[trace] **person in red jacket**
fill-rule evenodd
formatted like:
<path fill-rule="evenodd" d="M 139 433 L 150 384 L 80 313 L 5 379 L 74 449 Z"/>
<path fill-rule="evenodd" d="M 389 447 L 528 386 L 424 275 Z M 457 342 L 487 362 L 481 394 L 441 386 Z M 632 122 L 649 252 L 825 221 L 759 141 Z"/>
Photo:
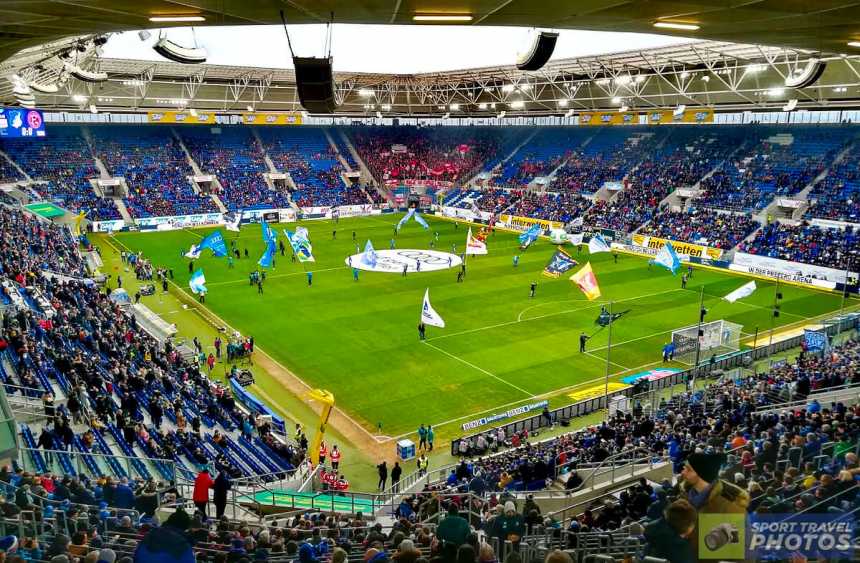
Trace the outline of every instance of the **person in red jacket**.
<path fill-rule="evenodd" d="M 192 500 L 199 511 L 205 516 L 207 515 L 207 507 L 209 499 L 209 490 L 214 487 L 214 482 L 205 466 L 200 472 L 195 479 L 195 481 Z"/>
<path fill-rule="evenodd" d="M 337 473 L 341 457 L 341 453 L 338 448 L 337 445 L 333 445 L 331 452 L 331 463 L 333 471 Z"/>
<path fill-rule="evenodd" d="M 325 465 L 326 457 L 327 459 L 328 451 L 325 442 L 321 442 L 319 449 L 319 465 Z"/>

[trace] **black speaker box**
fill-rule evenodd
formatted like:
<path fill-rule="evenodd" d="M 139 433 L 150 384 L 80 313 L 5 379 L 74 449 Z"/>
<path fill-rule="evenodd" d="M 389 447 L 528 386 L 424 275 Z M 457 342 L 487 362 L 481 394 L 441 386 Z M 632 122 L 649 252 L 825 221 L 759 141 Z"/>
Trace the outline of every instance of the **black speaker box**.
<path fill-rule="evenodd" d="M 543 31 L 538 33 L 528 52 L 523 54 L 518 58 L 516 66 L 519 70 L 530 71 L 536 71 L 545 65 L 550 58 L 556 45 L 559 34 L 554 32 L 549 32 Z"/>
<path fill-rule="evenodd" d="M 334 95 L 334 84 L 331 58 L 299 57 L 293 57 L 298 94 L 301 105 L 310 113 L 333 113 L 337 107 Z"/>

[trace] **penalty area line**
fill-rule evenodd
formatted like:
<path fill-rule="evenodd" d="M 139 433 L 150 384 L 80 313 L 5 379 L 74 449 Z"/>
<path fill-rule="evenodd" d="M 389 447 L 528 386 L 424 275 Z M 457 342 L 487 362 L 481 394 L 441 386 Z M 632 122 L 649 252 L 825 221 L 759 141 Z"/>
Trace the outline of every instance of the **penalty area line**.
<path fill-rule="evenodd" d="M 530 398 L 534 396 L 534 394 L 482 368 L 472 363 L 430 343 L 425 340 L 422 343 L 462 363 L 495 379 L 525 394 Z"/>

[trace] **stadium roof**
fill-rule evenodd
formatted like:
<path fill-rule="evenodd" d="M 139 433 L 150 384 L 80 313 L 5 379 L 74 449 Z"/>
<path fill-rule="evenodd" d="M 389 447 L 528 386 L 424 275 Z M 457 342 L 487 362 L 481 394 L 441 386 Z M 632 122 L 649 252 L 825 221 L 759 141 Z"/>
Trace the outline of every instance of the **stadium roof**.
<path fill-rule="evenodd" d="M 715 2 L 711 0 L 653 1 L 622 0 L 611 2 L 603 0 L 462 0 L 439 2 L 420 0 L 244 0 L 96 0 L 85 2 L 66 0 L 4 0 L 0 14 L 0 58 L 5 58 L 17 50 L 66 36 L 188 24 L 184 22 L 150 22 L 152 16 L 198 16 L 205 19 L 194 25 L 280 24 L 279 10 L 284 10 L 289 23 L 324 23 L 332 19 L 337 23 L 413 24 L 413 16 L 420 14 L 456 14 L 470 16 L 469 25 L 539 27 L 653 33 L 657 22 L 695 24 L 698 30 L 660 30 L 667 33 L 712 40 L 794 47 L 839 54 L 849 48 L 846 43 L 860 39 L 860 2 L 848 0 L 784 1 L 754 0 L 743 2 Z"/>
<path fill-rule="evenodd" d="M 724 110 L 779 109 L 792 99 L 798 99 L 798 108 L 853 107 L 860 105 L 860 56 L 820 58 L 828 64 L 817 84 L 798 90 L 784 87 L 786 78 L 805 66 L 813 55 L 797 49 L 702 41 L 673 46 L 551 61 L 538 72 L 524 72 L 508 66 L 420 74 L 336 73 L 339 114 L 353 116 L 441 116 L 445 114 L 492 118 L 503 110 L 509 115 L 563 115 L 570 111 L 629 108 L 633 110 L 706 106 Z M 40 108 L 81 111 L 93 104 L 105 111 L 137 111 L 193 108 L 218 112 L 273 111 L 299 111 L 293 70 L 215 65 L 185 65 L 177 63 L 98 58 L 87 50 L 91 68 L 108 73 L 109 80 L 98 85 L 69 80 L 57 94 L 35 94 Z M 63 62 L 48 53 L 69 47 L 62 41 L 58 45 L 33 49 L 0 66 L 0 75 L 7 75 L 15 66 L 26 78 L 45 83 L 55 81 Z M 0 82 L 0 99 L 11 97 L 11 84 Z"/>

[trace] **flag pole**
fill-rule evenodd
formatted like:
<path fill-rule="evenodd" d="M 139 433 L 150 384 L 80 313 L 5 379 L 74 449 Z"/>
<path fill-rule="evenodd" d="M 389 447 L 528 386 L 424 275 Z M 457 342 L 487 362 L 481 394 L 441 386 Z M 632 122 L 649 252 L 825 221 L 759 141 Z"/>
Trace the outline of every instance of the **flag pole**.
<path fill-rule="evenodd" d="M 689 383 L 689 390 L 694 390 L 696 376 L 697 374 L 700 360 L 701 342 L 701 329 L 703 321 L 703 316 L 702 312 L 704 308 L 703 300 L 704 298 L 704 283 L 700 288 L 700 300 L 698 314 L 698 319 L 696 339 L 696 353 L 692 379 Z"/>
<path fill-rule="evenodd" d="M 608 326 L 608 334 L 607 355 L 605 373 L 605 386 L 604 401 L 606 410 L 605 413 L 605 420 L 608 420 L 609 414 L 609 402 L 608 393 L 610 369 L 610 364 L 612 329 L 612 300 L 609 303 L 609 316 L 610 320 Z"/>

